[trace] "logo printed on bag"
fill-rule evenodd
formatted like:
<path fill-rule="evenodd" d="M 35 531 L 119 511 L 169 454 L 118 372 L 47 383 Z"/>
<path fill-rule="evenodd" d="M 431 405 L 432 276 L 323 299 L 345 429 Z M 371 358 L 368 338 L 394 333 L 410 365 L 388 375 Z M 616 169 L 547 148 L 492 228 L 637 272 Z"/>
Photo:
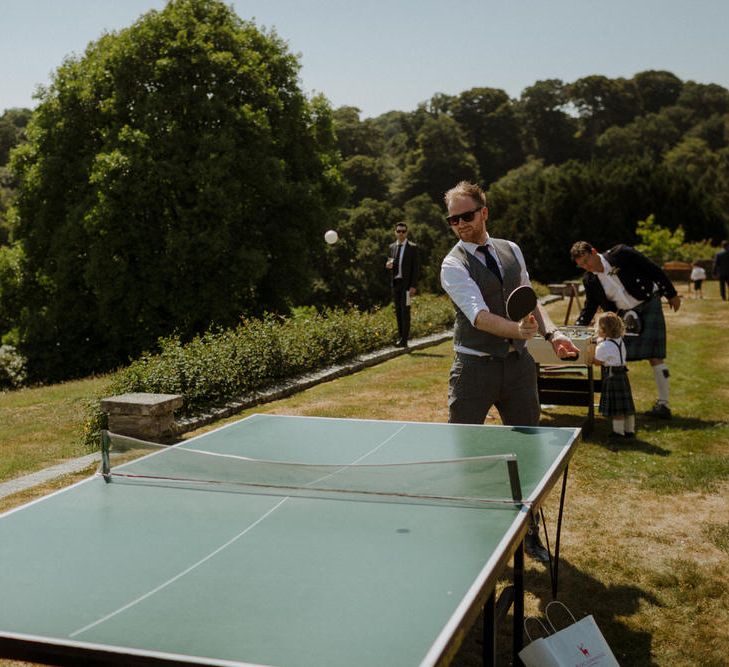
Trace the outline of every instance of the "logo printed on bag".
<path fill-rule="evenodd" d="M 586 648 L 584 646 L 581 642 L 578 646 L 578 648 L 583 655 L 588 656 L 590 655 L 589 650 Z"/>

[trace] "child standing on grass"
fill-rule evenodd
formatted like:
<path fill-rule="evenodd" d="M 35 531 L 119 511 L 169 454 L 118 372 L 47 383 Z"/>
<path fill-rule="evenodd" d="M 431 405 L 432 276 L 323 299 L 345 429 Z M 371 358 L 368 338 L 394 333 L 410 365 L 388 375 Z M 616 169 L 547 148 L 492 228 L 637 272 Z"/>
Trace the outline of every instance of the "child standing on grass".
<path fill-rule="evenodd" d="M 699 264 L 696 260 L 692 265 L 692 269 L 690 277 L 690 281 L 692 282 L 693 286 L 694 297 L 703 298 L 702 289 L 702 282 L 707 278 L 705 269 L 699 265 Z"/>
<path fill-rule="evenodd" d="M 624 323 L 616 313 L 606 312 L 599 316 L 596 325 L 597 337 L 592 344 L 588 346 L 587 361 L 602 367 L 602 385 L 599 409 L 600 413 L 612 420 L 611 439 L 635 438 L 635 408 L 626 365 L 626 350 L 623 338 L 625 331 Z"/>

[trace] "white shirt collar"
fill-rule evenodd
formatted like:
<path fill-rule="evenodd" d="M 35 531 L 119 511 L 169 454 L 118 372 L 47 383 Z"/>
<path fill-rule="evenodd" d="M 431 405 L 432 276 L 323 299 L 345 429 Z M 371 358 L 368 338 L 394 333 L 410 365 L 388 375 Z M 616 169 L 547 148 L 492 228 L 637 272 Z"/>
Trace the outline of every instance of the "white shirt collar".
<path fill-rule="evenodd" d="M 459 239 L 459 244 L 471 254 L 474 255 L 479 247 L 486 245 L 490 246 L 495 252 L 495 248 L 487 232 L 487 237 L 483 244 L 468 242 Z"/>

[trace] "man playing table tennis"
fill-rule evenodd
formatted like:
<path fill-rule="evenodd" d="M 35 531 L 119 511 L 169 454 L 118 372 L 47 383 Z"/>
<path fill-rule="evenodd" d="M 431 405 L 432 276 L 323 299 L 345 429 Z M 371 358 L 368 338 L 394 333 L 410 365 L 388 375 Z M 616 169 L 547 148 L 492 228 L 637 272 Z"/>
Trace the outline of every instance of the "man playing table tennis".
<path fill-rule="evenodd" d="M 628 361 L 648 359 L 652 369 L 659 397 L 646 415 L 663 419 L 670 419 L 672 415 L 669 406 L 669 371 L 665 363 L 666 351 L 666 329 L 660 296 L 665 296 L 671 309 L 678 311 L 682 300 L 672 283 L 663 270 L 638 251 L 626 245 L 618 245 L 601 254 L 587 241 L 577 241 L 571 248 L 571 257 L 578 267 L 584 270 L 585 304 L 576 321 L 577 325 L 589 325 L 599 306 L 602 310 L 616 312 L 623 317 L 627 327 L 630 318 L 641 324 L 638 335 L 625 337 Z"/>
<path fill-rule="evenodd" d="M 558 332 L 546 311 L 538 303 L 532 313 L 516 321 L 507 318 L 507 297 L 518 287 L 531 284 L 521 250 L 514 242 L 490 237 L 487 231 L 488 211 L 485 194 L 478 185 L 463 181 L 447 192 L 444 197 L 448 212 L 447 220 L 459 240 L 442 262 L 441 283 L 456 307 L 454 334 L 455 357 L 449 377 L 449 423 L 483 424 L 491 406 L 495 405 L 505 425 L 537 426 L 540 418 L 536 365 L 526 347 L 526 342 L 539 332 L 551 341 L 557 358 L 577 354 L 578 350 L 570 339 Z M 547 553 L 540 541 L 534 524 L 525 542 L 526 553 L 539 560 L 548 560 Z"/>

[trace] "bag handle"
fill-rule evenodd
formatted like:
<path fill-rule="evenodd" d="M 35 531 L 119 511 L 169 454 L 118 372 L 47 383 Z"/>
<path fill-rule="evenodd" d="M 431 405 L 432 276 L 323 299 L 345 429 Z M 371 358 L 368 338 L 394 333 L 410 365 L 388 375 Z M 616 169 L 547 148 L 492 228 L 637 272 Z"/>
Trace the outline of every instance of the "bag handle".
<path fill-rule="evenodd" d="M 548 637 L 551 633 L 542 622 L 542 621 L 537 618 L 533 616 L 525 618 L 523 623 L 525 632 L 530 642 L 534 640 L 529 631 L 527 625 L 528 621 L 533 621 L 537 623 L 541 627 L 544 632 L 544 637 Z"/>
<path fill-rule="evenodd" d="M 550 602 L 546 605 L 545 612 L 545 617 L 553 632 L 557 632 L 557 631 L 549 615 L 551 605 L 558 605 L 564 609 L 571 618 L 573 623 L 576 623 L 576 620 L 574 616 L 567 606 L 560 601 L 555 600 Z"/>

